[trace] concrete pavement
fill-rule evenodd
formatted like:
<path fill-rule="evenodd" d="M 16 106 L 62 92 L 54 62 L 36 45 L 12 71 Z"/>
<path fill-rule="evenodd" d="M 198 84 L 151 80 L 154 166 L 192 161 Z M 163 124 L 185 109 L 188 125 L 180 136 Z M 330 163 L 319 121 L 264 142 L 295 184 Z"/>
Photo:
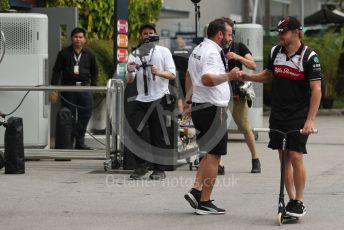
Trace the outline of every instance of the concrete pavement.
<path fill-rule="evenodd" d="M 267 133 L 260 133 L 257 143 L 257 147 L 262 164 L 262 174 L 249 174 L 251 164 L 248 150 L 244 141 L 230 141 L 228 147 L 230 153 L 225 159 L 226 175 L 219 177 L 213 196 L 217 205 L 228 210 L 223 216 L 196 216 L 182 196 L 190 188 L 193 182 L 195 171 L 189 171 L 187 164 L 180 167 L 175 171 L 167 173 L 167 180 L 157 182 L 148 180 L 136 181 L 128 180 L 129 174 L 104 173 L 101 160 L 73 160 L 69 162 L 57 162 L 50 160 L 32 161 L 26 162 L 26 175 L 6 175 L 0 170 L 0 229 L 12 230 L 21 229 L 49 230 L 54 229 L 152 229 L 277 229 L 275 222 L 279 188 L 279 163 L 276 152 L 266 148 L 268 137 Z M 342 229 L 344 212 L 344 116 L 318 116 L 316 123 L 319 133 L 310 137 L 308 147 L 309 154 L 305 158 L 307 170 L 307 183 L 305 201 L 308 211 L 307 215 L 296 224 L 283 225 L 283 229 Z M 264 124 L 267 124 L 267 117 L 264 117 Z"/>

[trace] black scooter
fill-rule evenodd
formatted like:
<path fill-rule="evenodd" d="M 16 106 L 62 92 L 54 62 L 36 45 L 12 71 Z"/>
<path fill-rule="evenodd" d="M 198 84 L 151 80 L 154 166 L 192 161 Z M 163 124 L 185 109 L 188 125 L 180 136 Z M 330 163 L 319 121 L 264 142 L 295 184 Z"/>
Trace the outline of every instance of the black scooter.
<path fill-rule="evenodd" d="M 285 174 L 286 154 L 287 156 L 286 147 L 286 143 L 288 134 L 295 133 L 302 133 L 302 129 L 300 130 L 293 130 L 286 132 L 281 131 L 276 129 L 262 128 L 254 128 L 253 131 L 258 132 L 270 132 L 283 135 L 282 146 L 282 152 L 281 169 L 280 188 L 278 206 L 278 211 L 277 215 L 276 222 L 279 226 L 286 222 L 291 221 L 296 221 L 300 219 L 298 217 L 294 217 L 287 214 L 286 211 L 284 199 L 284 192 L 285 178 Z M 315 129 L 314 131 L 313 129 L 313 133 L 317 133 L 319 131 Z"/>

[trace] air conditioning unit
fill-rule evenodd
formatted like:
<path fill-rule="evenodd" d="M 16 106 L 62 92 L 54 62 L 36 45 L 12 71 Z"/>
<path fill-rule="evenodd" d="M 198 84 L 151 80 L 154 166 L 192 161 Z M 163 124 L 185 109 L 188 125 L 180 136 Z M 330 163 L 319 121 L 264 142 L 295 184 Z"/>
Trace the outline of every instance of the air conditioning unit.
<path fill-rule="evenodd" d="M 42 14 L 22 13 L 0 13 L 0 32 L 5 36 L 0 36 L 0 57 L 4 53 L 3 59 L 0 64 L 0 85 L 7 85 L 12 86 L 21 85 L 34 86 L 45 85 L 47 80 L 48 66 L 48 17 Z M 22 117 L 24 130 L 24 146 L 45 147 L 48 143 L 49 121 L 48 117 L 50 108 L 46 97 L 46 93 L 42 91 L 31 91 L 20 106 L 11 116 Z M 0 91 L 0 112 L 7 114 L 14 110 L 20 103 L 26 92 L 22 91 Z M 0 146 L 4 145 L 4 128 L 0 126 Z"/>

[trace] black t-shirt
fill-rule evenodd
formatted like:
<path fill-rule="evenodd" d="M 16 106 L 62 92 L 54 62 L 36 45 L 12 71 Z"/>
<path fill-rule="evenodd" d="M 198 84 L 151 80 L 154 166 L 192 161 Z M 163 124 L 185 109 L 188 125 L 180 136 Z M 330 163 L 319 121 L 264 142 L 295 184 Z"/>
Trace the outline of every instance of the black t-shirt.
<path fill-rule="evenodd" d="M 318 56 L 313 50 L 304 62 L 303 56 L 307 47 L 302 44 L 296 53 L 292 57 L 288 57 L 285 49 L 278 46 L 273 47 L 270 53 L 271 55 L 276 48 L 280 50 L 272 61 L 272 55 L 269 56 L 268 66 L 267 69 L 273 72 L 272 89 L 271 118 L 278 120 L 285 120 L 306 119 L 309 109 L 311 92 L 310 85 L 310 81 L 321 80 L 322 76 L 321 68 Z"/>
<path fill-rule="evenodd" d="M 179 77 L 180 79 L 184 79 L 184 76 L 187 70 L 188 66 L 188 59 L 190 55 L 190 51 L 186 49 L 177 49 L 173 51 L 172 52 L 172 56 L 175 63 L 176 69 L 179 73 L 180 76 Z"/>
<path fill-rule="evenodd" d="M 243 57 L 248 54 L 251 54 L 250 50 L 249 50 L 245 44 L 241 43 L 242 42 L 237 43 L 233 41 L 230 48 L 230 52 L 233 52 Z M 233 59 L 228 61 L 228 68 L 229 72 L 231 70 L 235 67 L 237 67 L 242 70 L 242 68 L 243 64 L 240 61 L 234 60 Z"/>
<path fill-rule="evenodd" d="M 233 52 L 243 57 L 248 54 L 250 54 L 252 55 L 250 51 L 245 44 L 241 43 L 242 42 L 237 43 L 233 41 L 230 48 L 230 52 Z M 232 81 L 230 81 L 233 92 L 233 96 L 238 96 L 236 95 L 243 96 L 244 96 L 239 87 L 244 84 L 242 81 L 234 80 Z M 236 67 L 237 67 L 241 70 L 242 70 L 243 64 L 239 61 L 232 59 L 233 60 L 228 60 L 228 69 L 229 71 Z"/>
<path fill-rule="evenodd" d="M 185 77 L 188 67 L 188 59 L 190 55 L 191 51 L 187 49 L 177 49 L 173 51 L 172 52 L 172 56 L 175 63 L 176 69 L 178 72 L 178 76 L 180 87 L 182 91 L 184 96 L 186 95 L 185 88 Z"/>

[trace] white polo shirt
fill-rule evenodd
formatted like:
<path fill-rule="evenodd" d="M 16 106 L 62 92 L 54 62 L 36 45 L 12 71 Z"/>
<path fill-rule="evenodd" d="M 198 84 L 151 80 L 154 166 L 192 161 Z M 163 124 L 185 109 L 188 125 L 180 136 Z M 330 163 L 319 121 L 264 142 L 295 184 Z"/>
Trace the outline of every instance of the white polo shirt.
<path fill-rule="evenodd" d="M 207 73 L 212 74 L 223 74 L 226 72 L 221 57 L 220 53 L 222 49 L 218 44 L 211 40 L 206 37 L 203 42 L 196 47 L 194 49 L 189 58 L 188 66 L 188 70 L 190 74 L 193 86 L 193 91 L 192 102 L 199 103 L 210 103 L 214 105 L 224 107 L 228 106 L 230 98 L 230 90 L 228 82 L 224 82 L 218 85 L 214 86 L 204 86 L 201 80 L 203 75 Z"/>
<path fill-rule="evenodd" d="M 137 88 L 138 94 L 136 98 L 137 101 L 146 102 L 151 102 L 157 100 L 161 98 L 166 94 L 170 93 L 168 88 L 169 80 L 155 75 L 155 81 L 151 72 L 151 66 L 147 67 L 146 68 L 147 81 L 148 91 L 148 95 L 145 95 L 144 88 L 143 72 L 143 68 L 139 68 L 139 70 L 136 70 L 134 76 L 137 77 Z M 159 69 L 164 71 L 168 71 L 176 75 L 176 70 L 172 55 L 168 48 L 157 45 L 156 44 L 155 48 L 151 49 L 149 55 L 142 58 L 149 64 L 155 65 Z M 139 65 L 143 64 L 142 63 L 139 57 L 135 55 L 135 51 L 130 54 L 128 59 L 128 63 L 134 62 Z M 136 51 L 136 55 L 140 51 Z"/>

